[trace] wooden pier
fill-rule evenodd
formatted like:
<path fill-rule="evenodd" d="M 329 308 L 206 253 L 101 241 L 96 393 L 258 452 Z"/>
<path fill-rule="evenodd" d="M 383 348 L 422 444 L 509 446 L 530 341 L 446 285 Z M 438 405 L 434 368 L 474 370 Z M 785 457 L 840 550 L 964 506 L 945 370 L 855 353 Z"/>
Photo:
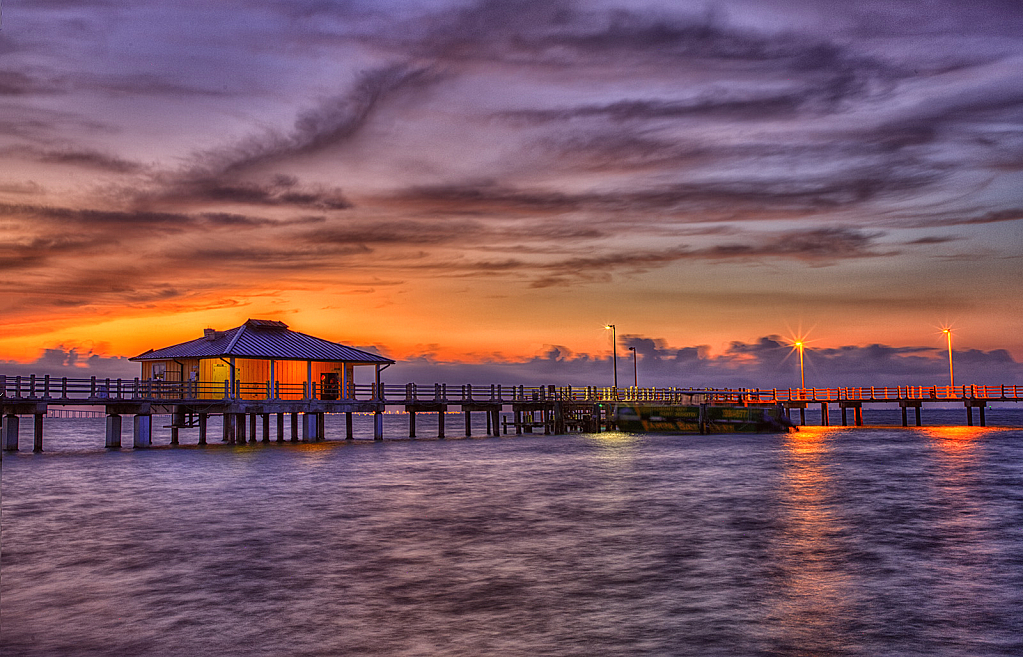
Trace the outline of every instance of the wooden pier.
<path fill-rule="evenodd" d="M 341 389 L 311 381 L 302 384 L 222 382 L 50 378 L 46 376 L 0 376 L 0 403 L 3 419 L 0 441 L 5 451 L 18 451 L 20 416 L 33 416 L 33 451 L 43 451 L 43 419 L 51 409 L 73 415 L 75 406 L 103 406 L 106 420 L 105 446 L 121 448 L 123 416 L 131 416 L 133 447 L 140 448 L 151 446 L 155 417 L 167 416 L 172 446 L 178 444 L 180 429 L 198 429 L 200 445 L 207 444 L 208 417 L 223 416 L 222 441 L 232 444 L 255 443 L 261 429 L 263 442 L 312 442 L 324 440 L 324 414 L 346 413 L 346 439 L 353 439 L 352 413 L 373 413 L 373 439 L 383 440 L 383 412 L 399 408 L 409 415 L 409 437 L 416 438 L 416 414 L 437 413 L 437 438 L 446 438 L 445 416 L 453 411 L 463 414 L 465 436 L 471 435 L 471 413 L 486 413 L 488 435 L 500 435 L 502 410 L 511 410 L 516 435 L 541 430 L 547 435 L 578 431 L 594 432 L 613 428 L 615 407 L 620 403 L 687 404 L 695 393 L 722 403 L 779 403 L 788 413 L 797 408 L 803 425 L 807 406 L 820 404 L 822 425 L 830 425 L 832 405 L 841 411 L 841 425 L 848 425 L 850 412 L 853 426 L 863 425 L 863 405 L 897 405 L 902 411 L 902 425 L 908 427 L 908 410 L 913 408 L 917 427 L 921 425 L 921 408 L 926 404 L 963 404 L 968 426 L 974 423 L 973 409 L 979 409 L 979 426 L 986 426 L 985 410 L 992 402 L 1023 402 L 1023 385 L 860 387 L 794 389 L 727 389 L 522 386 L 352 384 Z M 504 431 L 510 430 L 505 416 Z"/>

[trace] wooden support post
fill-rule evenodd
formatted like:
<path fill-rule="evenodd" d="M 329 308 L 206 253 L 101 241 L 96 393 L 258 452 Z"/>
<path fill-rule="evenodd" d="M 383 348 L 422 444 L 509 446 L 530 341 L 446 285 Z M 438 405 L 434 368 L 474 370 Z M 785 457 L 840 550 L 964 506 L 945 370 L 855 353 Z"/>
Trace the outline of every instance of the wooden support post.
<path fill-rule="evenodd" d="M 198 417 L 199 425 L 199 432 L 198 445 L 207 445 L 207 437 L 208 417 L 208 413 L 199 413 Z"/>
<path fill-rule="evenodd" d="M 842 426 L 847 426 L 847 411 L 846 407 L 843 404 L 841 407 L 841 422 Z"/>
<path fill-rule="evenodd" d="M 316 427 L 314 414 L 309 411 L 302 413 L 302 441 L 306 443 L 315 441 L 315 433 Z"/>
<path fill-rule="evenodd" d="M 185 413 L 183 407 L 175 407 L 175 408 L 171 417 L 171 445 L 179 445 L 179 428 L 185 424 Z"/>
<path fill-rule="evenodd" d="M 270 417 L 269 413 L 262 413 L 262 431 L 263 435 L 262 442 L 266 443 L 270 443 Z"/>
<path fill-rule="evenodd" d="M 829 426 L 829 405 L 825 402 L 821 402 L 821 426 Z"/>
<path fill-rule="evenodd" d="M 353 427 L 353 416 L 352 412 L 346 412 L 346 440 L 354 440 Z"/>
<path fill-rule="evenodd" d="M 293 412 L 289 415 L 291 416 L 290 429 L 290 441 L 293 443 L 297 443 L 299 440 L 299 415 L 297 412 Z"/>
<path fill-rule="evenodd" d="M 34 430 L 33 453 L 39 453 L 43 451 L 43 421 L 44 413 L 34 413 Z"/>
<path fill-rule="evenodd" d="M 2 423 L 3 445 L 4 451 L 18 451 L 19 431 L 20 417 L 12 412 L 4 415 Z"/>
<path fill-rule="evenodd" d="M 901 408 L 902 416 L 902 427 L 908 427 L 908 422 L 907 407 L 903 404 Z"/>
<path fill-rule="evenodd" d="M 257 442 L 257 413 L 249 413 L 248 416 L 248 428 L 249 442 L 253 443 L 253 444 Z"/>
<path fill-rule="evenodd" d="M 968 426 L 974 426 L 973 418 L 972 405 L 971 407 L 967 401 L 966 409 L 967 411 L 967 416 Z"/>
<path fill-rule="evenodd" d="M 491 410 L 488 409 L 486 412 L 486 434 L 489 436 L 493 434 L 492 423 L 493 423 L 492 419 L 493 415 Z"/>
<path fill-rule="evenodd" d="M 408 411 L 409 419 L 409 438 L 416 438 L 416 428 L 415 411 Z"/>
<path fill-rule="evenodd" d="M 470 438 L 472 434 L 471 429 L 471 413 L 463 408 L 463 412 L 465 428 L 465 436 Z"/>
<path fill-rule="evenodd" d="M 152 415 L 148 414 L 135 414 L 133 421 L 133 448 L 147 448 L 151 446 L 152 440 Z"/>
<path fill-rule="evenodd" d="M 854 418 L 855 426 L 863 426 L 863 419 L 862 406 L 856 406 L 854 410 Z"/>
<path fill-rule="evenodd" d="M 799 408 L 800 414 L 799 412 L 800 418 L 800 424 L 801 426 L 805 426 L 806 422 L 805 415 L 805 407 L 801 407 Z"/>
<path fill-rule="evenodd" d="M 514 419 L 515 431 L 516 435 L 522 435 L 522 413 L 521 409 L 515 408 L 513 411 L 514 415 Z"/>
<path fill-rule="evenodd" d="M 284 413 L 276 413 L 276 443 L 284 443 L 284 428 L 285 424 L 284 419 Z"/>
<path fill-rule="evenodd" d="M 445 439 L 445 410 L 443 406 L 438 412 L 438 428 L 437 439 Z"/>
<path fill-rule="evenodd" d="M 315 414 L 316 418 L 316 437 L 317 441 L 325 441 L 325 412 L 319 412 Z"/>
<path fill-rule="evenodd" d="M 383 441 L 383 413 L 379 410 L 374 411 L 374 440 L 379 441 Z"/>
<path fill-rule="evenodd" d="M 111 413 L 106 416 L 106 424 L 105 447 L 110 448 L 121 448 L 122 419 L 119 414 Z"/>
<path fill-rule="evenodd" d="M 496 437 L 500 436 L 500 429 L 499 425 L 500 419 L 500 408 L 496 408 L 491 411 L 493 417 L 492 421 L 493 431 L 493 436 Z"/>
<path fill-rule="evenodd" d="M 922 426 L 921 417 L 921 405 L 917 405 L 915 408 L 915 416 L 916 426 Z"/>
<path fill-rule="evenodd" d="M 544 428 L 544 435 L 551 435 L 551 414 L 546 407 L 541 411 L 541 417 L 543 422 Z"/>
<path fill-rule="evenodd" d="M 233 415 L 226 412 L 222 414 L 222 442 L 233 444 L 234 442 L 234 434 L 232 421 Z"/>
<path fill-rule="evenodd" d="M 980 424 L 981 428 L 986 426 L 985 406 L 981 405 L 979 408 Z"/>

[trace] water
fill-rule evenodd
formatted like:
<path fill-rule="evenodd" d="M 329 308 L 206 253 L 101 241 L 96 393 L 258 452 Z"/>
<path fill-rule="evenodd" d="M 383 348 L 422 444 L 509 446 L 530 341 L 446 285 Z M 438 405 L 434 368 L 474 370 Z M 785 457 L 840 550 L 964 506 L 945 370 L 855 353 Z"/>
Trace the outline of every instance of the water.
<path fill-rule="evenodd" d="M 45 454 L 4 455 L 3 470 L 0 649 L 4 655 L 1013 655 L 1023 654 L 1023 435 L 1018 412 L 1005 411 L 1008 427 L 810 428 L 789 435 L 697 436 L 573 435 L 344 443 L 192 447 L 102 451 L 102 420 L 49 420 Z M 389 415 L 388 435 L 402 436 L 408 428 Z M 420 436 L 435 435 L 420 421 Z"/>

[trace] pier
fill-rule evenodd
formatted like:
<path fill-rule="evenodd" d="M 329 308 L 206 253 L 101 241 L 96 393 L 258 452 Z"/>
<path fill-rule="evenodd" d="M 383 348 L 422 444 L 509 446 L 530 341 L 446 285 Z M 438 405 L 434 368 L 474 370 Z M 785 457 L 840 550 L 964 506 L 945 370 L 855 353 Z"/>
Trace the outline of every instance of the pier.
<path fill-rule="evenodd" d="M 48 375 L 0 376 L 0 403 L 3 419 L 0 441 L 5 451 L 19 450 L 20 417 L 33 416 L 33 451 L 43 450 L 43 421 L 48 412 L 63 417 L 100 413 L 95 410 L 74 410 L 81 406 L 103 407 L 106 421 L 105 447 L 121 448 L 124 416 L 130 416 L 134 448 L 150 447 L 157 418 L 165 417 L 171 445 L 177 445 L 180 429 L 198 429 L 200 446 L 208 443 L 208 418 L 214 415 L 223 417 L 221 441 L 243 445 L 260 439 L 264 442 L 314 442 L 324 440 L 324 414 L 345 413 L 346 440 L 354 440 L 352 413 L 372 413 L 374 440 L 383 440 L 383 413 L 394 409 L 408 414 L 410 438 L 416 438 L 416 414 L 437 413 L 437 439 L 447 437 L 445 417 L 458 412 L 464 417 L 464 435 L 471 436 L 471 413 L 486 413 L 488 435 L 500 435 L 502 411 L 511 410 L 512 422 L 504 418 L 503 432 L 561 434 L 571 431 L 597 432 L 614 428 L 614 411 L 620 403 L 689 404 L 696 394 L 715 403 L 745 404 L 777 403 L 789 413 L 799 410 L 799 424 L 805 424 L 806 407 L 820 404 L 822 425 L 831 425 L 831 409 L 840 410 L 841 425 L 863 426 L 863 405 L 893 405 L 902 409 L 902 426 L 909 426 L 909 409 L 913 409 L 916 427 L 921 425 L 921 409 L 928 404 L 962 404 L 967 426 L 973 426 L 975 408 L 980 426 L 986 426 L 985 409 L 994 402 L 1023 402 L 1023 386 L 1001 385 L 858 387 L 795 389 L 729 389 L 584 387 L 420 384 L 350 384 L 340 391 L 331 381 L 296 384 L 231 381 L 221 382 L 52 378 Z"/>

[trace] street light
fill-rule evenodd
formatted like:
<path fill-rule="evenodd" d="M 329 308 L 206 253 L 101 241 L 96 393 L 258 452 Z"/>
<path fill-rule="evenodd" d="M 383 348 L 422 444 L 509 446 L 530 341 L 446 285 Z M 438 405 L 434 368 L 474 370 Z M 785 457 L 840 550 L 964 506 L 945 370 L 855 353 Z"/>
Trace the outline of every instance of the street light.
<path fill-rule="evenodd" d="M 616 337 L 616 328 L 614 324 L 608 324 L 603 328 L 612 330 L 613 356 L 614 380 L 614 387 L 617 391 L 617 363 L 616 356 L 617 358 Z"/>
<path fill-rule="evenodd" d="M 799 353 L 800 366 L 801 382 L 801 389 L 805 389 L 804 362 L 803 351 L 804 353 L 804 343 L 801 341 L 796 341 L 793 345 L 798 349 Z"/>
<path fill-rule="evenodd" d="M 638 370 L 636 348 L 633 346 L 627 347 L 632 353 L 634 364 L 634 387 L 638 388 Z"/>
<path fill-rule="evenodd" d="M 951 337 L 952 336 L 950 328 L 945 328 L 941 331 L 946 335 L 947 339 L 949 360 L 950 387 L 954 387 L 953 357 Z"/>

